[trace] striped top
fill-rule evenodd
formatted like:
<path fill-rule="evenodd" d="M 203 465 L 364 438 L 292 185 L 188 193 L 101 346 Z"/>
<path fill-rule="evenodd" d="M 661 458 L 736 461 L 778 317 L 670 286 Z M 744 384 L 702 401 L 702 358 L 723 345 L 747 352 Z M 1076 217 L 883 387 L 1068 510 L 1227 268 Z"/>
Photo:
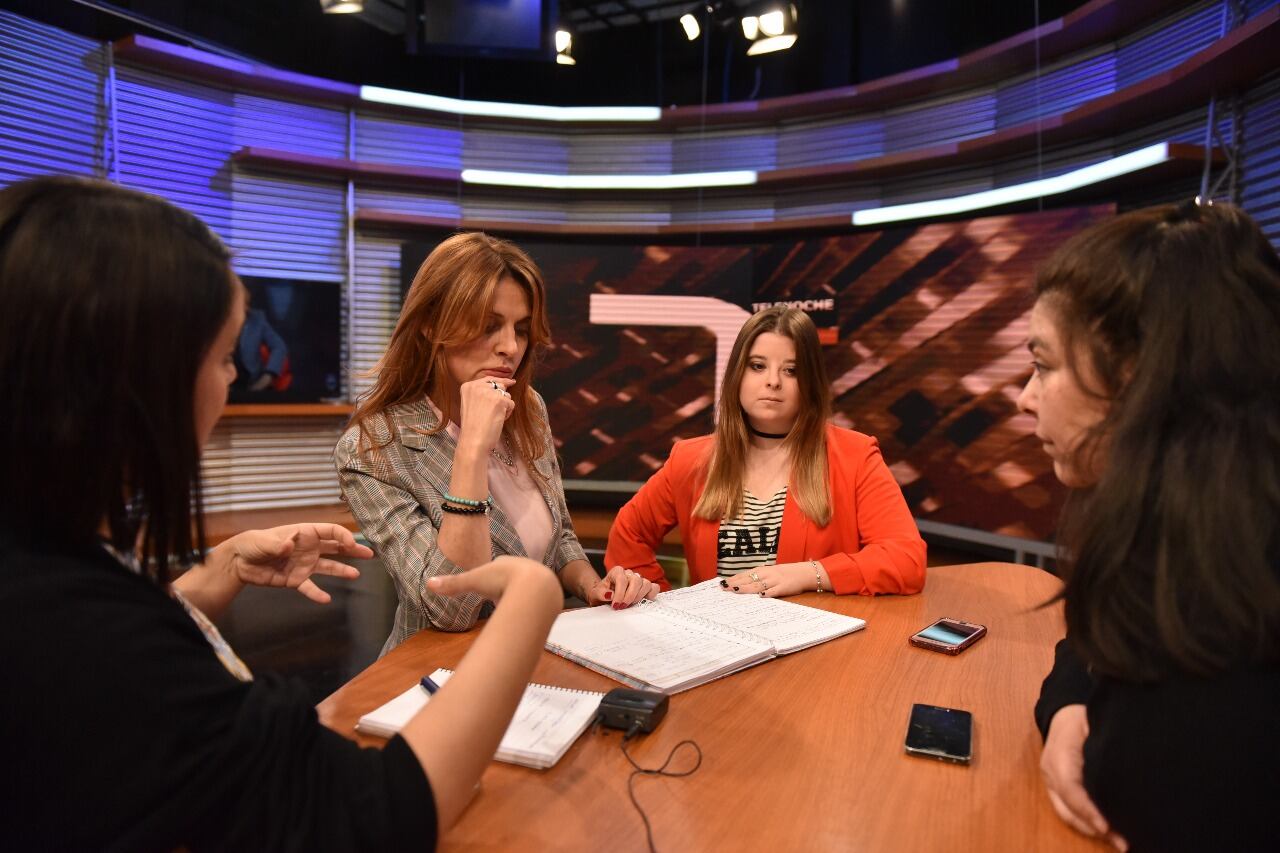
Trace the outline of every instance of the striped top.
<path fill-rule="evenodd" d="M 727 575 L 775 563 L 781 524 L 788 489 L 784 486 L 767 501 L 761 501 L 744 488 L 742 508 L 738 517 L 721 521 L 717 544 L 717 569 L 719 575 Z"/>

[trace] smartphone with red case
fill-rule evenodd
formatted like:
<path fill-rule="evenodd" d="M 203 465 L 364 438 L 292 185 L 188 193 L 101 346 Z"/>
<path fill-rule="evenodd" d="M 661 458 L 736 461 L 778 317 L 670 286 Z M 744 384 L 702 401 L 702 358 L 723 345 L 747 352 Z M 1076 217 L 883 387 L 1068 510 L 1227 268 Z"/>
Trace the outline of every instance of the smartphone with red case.
<path fill-rule="evenodd" d="M 908 638 L 911 645 L 951 655 L 956 655 L 976 642 L 988 632 L 985 626 L 948 618 L 942 618 Z"/>

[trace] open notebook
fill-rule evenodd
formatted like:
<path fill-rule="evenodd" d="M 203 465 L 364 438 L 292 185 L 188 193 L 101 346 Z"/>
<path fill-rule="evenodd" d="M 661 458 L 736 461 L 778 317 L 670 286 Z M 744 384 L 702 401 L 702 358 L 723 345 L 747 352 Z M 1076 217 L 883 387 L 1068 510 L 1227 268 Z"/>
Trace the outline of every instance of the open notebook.
<path fill-rule="evenodd" d="M 656 599 L 618 612 L 607 606 L 567 611 L 558 616 L 549 634 L 546 649 L 630 686 L 671 694 L 695 687 L 770 658 L 821 643 L 866 627 L 863 620 L 785 601 L 731 593 L 721 588 L 717 578 L 687 588 L 661 593 Z"/>
<path fill-rule="evenodd" d="M 549 768 L 555 764 L 594 719 L 604 694 L 536 684 L 529 684 L 495 755 L 498 760 L 539 769 Z M 416 685 L 358 720 L 356 730 L 364 734 L 386 737 L 396 734 L 430 699 L 422 686 Z M 449 670 L 437 669 L 429 677 L 442 686 L 453 674 Z"/>

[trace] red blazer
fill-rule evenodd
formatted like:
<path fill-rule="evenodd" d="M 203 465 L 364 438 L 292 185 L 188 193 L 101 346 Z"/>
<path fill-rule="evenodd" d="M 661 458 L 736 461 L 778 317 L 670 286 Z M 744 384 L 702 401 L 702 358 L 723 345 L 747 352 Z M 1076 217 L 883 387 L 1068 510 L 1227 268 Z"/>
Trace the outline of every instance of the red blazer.
<path fill-rule="evenodd" d="M 833 514 L 827 527 L 818 527 L 803 514 L 790 490 L 786 498 L 778 546 L 778 564 L 817 559 L 827 571 L 836 594 L 917 593 L 924 587 L 927 551 L 899 487 L 884 462 L 875 438 L 828 424 L 826 438 Z M 655 558 L 655 548 L 673 527 L 679 526 L 692 584 L 717 575 L 717 541 L 720 523 L 692 516 L 705 481 L 704 459 L 712 450 L 713 435 L 676 442 L 665 463 L 618 513 L 609 534 L 604 564 L 636 570 L 665 589 L 670 587 Z"/>

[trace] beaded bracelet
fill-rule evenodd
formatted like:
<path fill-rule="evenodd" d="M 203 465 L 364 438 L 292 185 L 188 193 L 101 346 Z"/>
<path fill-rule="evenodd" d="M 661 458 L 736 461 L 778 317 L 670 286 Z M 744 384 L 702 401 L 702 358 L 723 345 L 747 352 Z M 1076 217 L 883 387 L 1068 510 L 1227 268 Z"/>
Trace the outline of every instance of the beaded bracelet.
<path fill-rule="evenodd" d="M 815 576 L 817 583 L 816 591 L 820 593 L 824 592 L 822 584 L 821 568 L 819 563 L 815 560 L 809 560 L 815 572 Z"/>
<path fill-rule="evenodd" d="M 463 507 L 450 505 L 448 502 L 441 504 L 441 510 L 448 513 L 469 515 L 482 514 L 487 514 L 489 507 L 487 503 L 472 507 Z"/>
<path fill-rule="evenodd" d="M 488 508 L 491 504 L 491 498 L 480 500 L 456 497 L 446 492 L 442 494 L 443 500 L 456 505 L 468 507 L 483 507 Z"/>

